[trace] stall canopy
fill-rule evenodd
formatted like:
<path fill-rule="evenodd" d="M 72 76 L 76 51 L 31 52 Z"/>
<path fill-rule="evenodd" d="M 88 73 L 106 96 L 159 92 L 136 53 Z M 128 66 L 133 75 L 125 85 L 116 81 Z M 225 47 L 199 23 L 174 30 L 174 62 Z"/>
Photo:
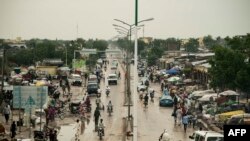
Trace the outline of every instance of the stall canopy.
<path fill-rule="evenodd" d="M 219 95 L 228 96 L 236 96 L 240 95 L 236 92 L 231 90 L 229 90 L 219 93 Z"/>
<path fill-rule="evenodd" d="M 200 99 L 199 97 L 198 101 L 206 102 L 211 101 L 211 98 L 216 99 L 218 97 L 216 93 L 212 93 L 214 94 L 209 94 L 203 95 Z"/>

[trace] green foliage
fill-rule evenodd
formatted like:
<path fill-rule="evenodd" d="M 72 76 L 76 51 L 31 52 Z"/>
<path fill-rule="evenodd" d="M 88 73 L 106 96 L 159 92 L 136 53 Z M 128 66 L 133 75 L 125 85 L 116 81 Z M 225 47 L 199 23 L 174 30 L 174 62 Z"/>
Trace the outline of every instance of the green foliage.
<path fill-rule="evenodd" d="M 243 37 L 237 36 L 236 36 L 232 38 L 227 37 L 226 39 L 227 43 L 227 46 L 236 51 L 238 51 L 248 56 L 249 58 L 250 56 L 250 34 L 245 35 L 247 36 L 241 36 Z"/>
<path fill-rule="evenodd" d="M 106 50 L 108 46 L 108 42 L 104 40 L 95 40 L 93 43 L 93 48 L 98 49 L 96 50 L 102 51 Z"/>
<path fill-rule="evenodd" d="M 209 36 L 205 36 L 203 39 L 203 40 L 205 47 L 210 48 L 216 44 L 216 40 L 213 39 L 211 35 L 207 35 Z M 218 38 L 218 40 L 219 40 L 219 39 Z"/>
<path fill-rule="evenodd" d="M 167 48 L 165 49 L 170 50 L 180 50 L 180 47 L 181 41 L 175 38 L 170 38 L 166 39 L 166 46 Z"/>
<path fill-rule="evenodd" d="M 218 45 L 215 49 L 215 54 L 214 58 L 210 60 L 211 68 L 209 71 L 211 78 L 211 86 L 214 88 L 218 87 L 222 90 L 226 89 L 227 88 L 231 89 L 235 89 L 237 86 L 236 82 L 237 74 L 241 69 L 245 67 L 245 65 L 246 65 L 244 61 L 245 59 L 244 55 L 238 52 L 233 51 L 232 49 L 226 48 L 219 46 Z"/>
<path fill-rule="evenodd" d="M 250 76 L 250 67 L 249 65 L 245 68 L 240 69 L 237 73 L 235 82 L 236 82 L 237 87 L 241 90 L 245 92 L 250 92 L 250 78 L 249 80 Z"/>
<path fill-rule="evenodd" d="M 198 51 L 199 43 L 197 39 L 191 38 L 189 40 L 184 46 L 185 47 L 187 52 L 190 52 L 194 53 Z"/>
<path fill-rule="evenodd" d="M 148 55 L 148 65 L 150 66 L 155 65 L 158 59 L 161 58 L 162 54 L 163 56 L 164 50 L 164 49 L 160 47 L 153 47 L 149 50 Z"/>

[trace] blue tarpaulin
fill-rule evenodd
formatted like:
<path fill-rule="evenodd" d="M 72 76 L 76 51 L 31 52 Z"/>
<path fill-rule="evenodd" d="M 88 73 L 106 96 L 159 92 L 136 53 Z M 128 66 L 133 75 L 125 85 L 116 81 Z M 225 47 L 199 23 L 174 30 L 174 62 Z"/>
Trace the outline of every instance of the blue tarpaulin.
<path fill-rule="evenodd" d="M 169 69 L 168 71 L 167 69 L 167 73 L 173 75 L 178 74 L 180 72 L 176 69 Z"/>

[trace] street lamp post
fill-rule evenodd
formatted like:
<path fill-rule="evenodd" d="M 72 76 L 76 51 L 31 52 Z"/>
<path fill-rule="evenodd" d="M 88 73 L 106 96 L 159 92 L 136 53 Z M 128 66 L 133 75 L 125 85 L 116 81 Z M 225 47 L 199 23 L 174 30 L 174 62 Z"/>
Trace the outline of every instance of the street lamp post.
<path fill-rule="evenodd" d="M 137 141 L 137 102 L 136 98 L 137 90 L 137 86 L 136 86 L 138 79 L 137 71 L 138 57 L 138 41 L 137 37 L 138 23 L 141 23 L 146 21 L 150 21 L 154 19 L 155 18 L 151 18 L 143 20 L 142 20 L 138 22 L 138 13 L 137 15 L 138 9 L 138 0 L 136 0 L 135 17 L 135 24 L 132 24 L 132 25 L 120 20 L 116 19 L 113 19 L 124 24 L 130 27 L 129 33 L 130 37 L 130 41 L 131 39 L 131 30 L 134 25 L 135 31 L 135 36 L 134 59 L 135 64 L 134 69 L 134 92 L 133 97 L 134 101 L 133 108 L 133 141 Z M 128 120 L 130 116 L 130 102 L 129 104 L 128 111 Z M 129 103 L 131 96 L 129 92 L 128 94 L 129 98 Z M 120 28 L 127 29 L 125 28 L 117 25 L 113 25 L 115 26 L 122 27 Z"/>

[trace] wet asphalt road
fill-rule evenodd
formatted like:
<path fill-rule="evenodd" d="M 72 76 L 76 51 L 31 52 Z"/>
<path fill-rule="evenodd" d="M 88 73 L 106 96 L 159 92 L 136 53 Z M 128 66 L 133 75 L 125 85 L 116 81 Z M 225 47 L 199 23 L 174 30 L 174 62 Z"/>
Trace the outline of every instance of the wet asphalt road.
<path fill-rule="evenodd" d="M 138 105 L 137 103 L 138 129 L 138 141 L 158 141 L 161 134 L 166 128 L 171 137 L 171 141 L 189 141 L 188 136 L 192 134 L 194 130 L 190 127 L 188 127 L 187 132 L 188 133 L 184 133 L 184 131 L 183 126 L 175 126 L 174 122 L 174 118 L 171 116 L 173 109 L 172 107 L 160 107 L 159 104 L 159 100 L 162 94 L 160 88 L 160 84 L 158 83 L 150 83 L 150 88 L 152 88 L 156 91 L 153 103 L 150 99 L 148 106 L 145 108 L 144 104 L 143 106 L 143 101 L 140 101 L 138 93 L 137 99 Z M 133 71 L 131 71 L 132 78 L 134 76 Z M 132 83 L 131 87 L 133 90 L 133 81 L 130 83 Z M 131 65 L 131 69 L 135 68 Z"/>
<path fill-rule="evenodd" d="M 138 130 L 138 141 L 158 141 L 160 135 L 166 128 L 171 137 L 171 141 L 189 141 L 188 136 L 193 133 L 193 129 L 189 126 L 186 133 L 184 133 L 183 126 L 175 126 L 173 117 L 171 115 L 172 111 L 172 107 L 159 107 L 159 99 L 161 95 L 160 88 L 160 84 L 156 83 L 150 83 L 150 87 L 156 91 L 155 95 L 154 102 L 149 101 L 149 105 L 146 109 L 143 104 L 139 99 L 139 95 L 137 100 Z M 121 67 L 120 63 L 118 69 L 121 73 L 122 78 L 118 81 L 118 85 L 110 85 L 111 91 L 110 96 L 106 98 L 105 90 L 105 86 L 108 84 L 102 80 L 100 86 L 102 90 L 102 94 L 101 99 L 105 107 L 105 111 L 101 110 L 101 116 L 104 120 L 105 127 L 105 135 L 103 139 L 105 141 L 120 141 L 124 140 L 124 119 L 127 115 L 127 107 L 123 107 L 124 101 L 124 77 L 124 72 Z M 96 105 L 95 103 L 96 97 L 92 95 L 91 99 L 92 109 L 92 113 L 88 117 L 88 121 L 84 121 L 85 127 L 84 131 L 80 138 L 81 141 L 88 140 L 95 141 L 99 140 L 97 134 L 94 130 L 94 122 L 93 115 Z M 84 95 L 85 91 L 85 87 L 72 87 L 73 98 L 79 95 Z M 114 106 L 114 111 L 110 117 L 106 110 L 106 106 L 109 100 L 111 100 Z M 134 83 L 133 76 L 133 65 L 131 65 L 131 90 L 133 93 L 133 87 Z M 72 116 L 69 120 L 73 123 L 77 118 Z M 106 76 L 111 72 L 109 64 Z"/>

